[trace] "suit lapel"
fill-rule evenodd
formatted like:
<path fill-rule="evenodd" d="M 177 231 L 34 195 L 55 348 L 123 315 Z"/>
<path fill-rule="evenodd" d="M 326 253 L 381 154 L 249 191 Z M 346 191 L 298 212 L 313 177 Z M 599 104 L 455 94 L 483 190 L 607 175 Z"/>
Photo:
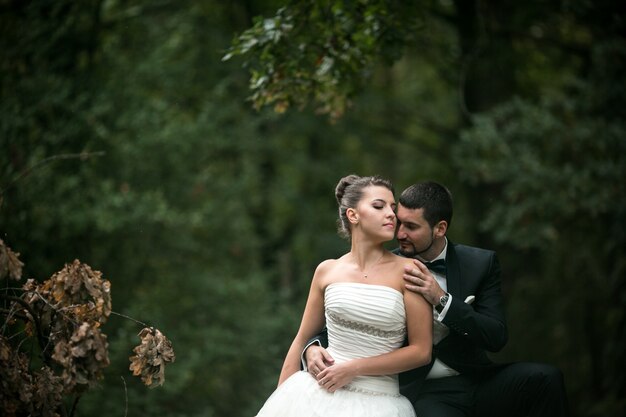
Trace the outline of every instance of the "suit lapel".
<path fill-rule="evenodd" d="M 461 278 L 460 267 L 454 244 L 448 239 L 448 245 L 446 257 L 446 268 L 447 292 L 450 293 L 454 297 L 461 297 Z"/>

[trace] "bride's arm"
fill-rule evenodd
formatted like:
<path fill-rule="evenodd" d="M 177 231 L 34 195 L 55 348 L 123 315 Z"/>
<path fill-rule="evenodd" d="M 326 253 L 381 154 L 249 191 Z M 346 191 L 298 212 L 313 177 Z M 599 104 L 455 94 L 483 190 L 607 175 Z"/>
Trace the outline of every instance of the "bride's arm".
<path fill-rule="evenodd" d="M 354 377 L 362 375 L 382 375 L 395 374 L 422 366 L 430 362 L 432 349 L 432 307 L 421 295 L 405 290 L 404 297 L 407 321 L 408 345 L 391 352 L 377 356 L 367 358 L 357 359 L 328 367 L 317 376 L 319 383 L 329 391 L 333 392 L 351 381 Z"/>
<path fill-rule="evenodd" d="M 300 356 L 303 349 L 306 344 L 311 338 L 322 330 L 325 324 L 324 305 L 324 284 L 323 284 L 325 273 L 328 268 L 329 261 L 323 261 L 317 268 L 313 277 L 307 301 L 299 329 L 290 347 L 285 359 L 279 379 L 279 385 L 287 379 L 291 375 L 300 370 Z"/>
<path fill-rule="evenodd" d="M 421 295 L 405 290 L 404 295 L 407 323 L 408 345 L 392 352 L 375 357 L 353 360 L 357 375 L 378 375 L 395 374 L 422 366 L 430 362 L 432 349 L 432 307 Z"/>

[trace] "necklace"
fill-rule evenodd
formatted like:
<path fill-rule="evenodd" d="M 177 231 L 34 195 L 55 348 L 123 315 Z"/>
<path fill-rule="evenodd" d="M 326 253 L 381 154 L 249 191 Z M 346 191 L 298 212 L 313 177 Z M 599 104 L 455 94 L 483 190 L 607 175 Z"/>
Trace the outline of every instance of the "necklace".
<path fill-rule="evenodd" d="M 378 258 L 376 262 L 372 264 L 369 268 L 370 270 L 376 266 L 383 258 L 385 254 L 384 250 L 382 254 L 379 258 Z M 363 273 L 364 280 L 368 278 L 368 274 L 364 268 Z"/>

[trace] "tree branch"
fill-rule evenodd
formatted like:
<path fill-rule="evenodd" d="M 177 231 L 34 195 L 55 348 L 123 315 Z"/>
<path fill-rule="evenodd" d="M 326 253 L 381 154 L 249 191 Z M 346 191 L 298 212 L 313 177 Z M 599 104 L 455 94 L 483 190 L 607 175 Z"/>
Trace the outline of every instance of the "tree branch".
<path fill-rule="evenodd" d="M 64 154 L 54 155 L 44 159 L 38 162 L 37 163 L 21 172 L 20 174 L 7 184 L 4 188 L 0 189 L 0 197 L 8 190 L 13 187 L 16 183 L 32 173 L 36 169 L 40 168 L 42 166 L 57 160 L 66 159 L 77 159 L 85 160 L 91 157 L 100 156 L 106 155 L 104 151 L 97 151 L 95 152 L 84 152 L 72 154 Z"/>
<path fill-rule="evenodd" d="M 125 318 L 132 321 L 145 327 L 152 327 L 150 325 L 135 319 L 129 316 L 120 313 L 114 312 L 116 311 L 111 311 L 110 315 L 114 315 Z"/>
<path fill-rule="evenodd" d="M 25 309 L 27 310 L 31 317 L 36 329 L 37 339 L 43 354 L 45 350 L 46 345 L 44 336 L 39 322 L 36 315 L 28 303 L 22 299 L 18 297 L 0 294 L 0 298 L 15 302 L 21 305 Z"/>

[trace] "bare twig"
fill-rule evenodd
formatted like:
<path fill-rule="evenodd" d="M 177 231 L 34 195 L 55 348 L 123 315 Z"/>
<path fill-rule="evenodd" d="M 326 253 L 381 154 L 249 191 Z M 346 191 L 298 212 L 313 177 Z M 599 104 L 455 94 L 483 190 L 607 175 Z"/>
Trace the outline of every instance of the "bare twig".
<path fill-rule="evenodd" d="M 29 304 L 21 298 L 17 297 L 0 294 L 0 298 L 20 304 L 25 310 L 27 310 L 31 317 L 36 329 L 37 338 L 41 348 L 44 349 L 46 345 L 44 336 L 38 320 L 36 315 Z"/>
<path fill-rule="evenodd" d="M 75 320 L 69 316 L 65 314 L 62 310 L 62 308 L 58 308 L 58 307 L 52 304 L 41 294 L 38 291 L 34 290 L 30 291 L 39 297 L 38 298 L 50 307 L 55 313 L 59 314 L 65 318 L 67 320 L 75 325 L 75 326 L 79 326 L 79 323 Z"/>
<path fill-rule="evenodd" d="M 128 407 L 128 399 L 127 388 L 125 380 L 123 376 L 119 376 L 122 380 L 124 386 L 125 402 L 125 410 L 124 417 L 127 417 Z"/>
<path fill-rule="evenodd" d="M 81 395 L 77 395 L 72 404 L 71 411 L 70 409 L 69 417 L 73 417 L 77 407 L 79 401 L 81 397 Z"/>
<path fill-rule="evenodd" d="M 0 197 L 8 190 L 13 187 L 16 183 L 32 173 L 32 172 L 40 167 L 49 163 L 57 160 L 70 159 L 79 159 L 83 160 L 87 159 L 91 157 L 101 156 L 105 155 L 105 151 L 98 151 L 94 152 L 85 152 L 70 154 L 64 154 L 54 155 L 46 158 L 36 163 L 32 166 L 28 168 L 23 171 L 7 184 L 4 188 L 0 189 Z"/>
<path fill-rule="evenodd" d="M 112 315 L 116 315 L 127 319 L 132 321 L 145 327 L 151 327 L 151 326 L 145 323 L 135 319 L 129 316 L 119 313 L 112 311 L 111 312 Z"/>

